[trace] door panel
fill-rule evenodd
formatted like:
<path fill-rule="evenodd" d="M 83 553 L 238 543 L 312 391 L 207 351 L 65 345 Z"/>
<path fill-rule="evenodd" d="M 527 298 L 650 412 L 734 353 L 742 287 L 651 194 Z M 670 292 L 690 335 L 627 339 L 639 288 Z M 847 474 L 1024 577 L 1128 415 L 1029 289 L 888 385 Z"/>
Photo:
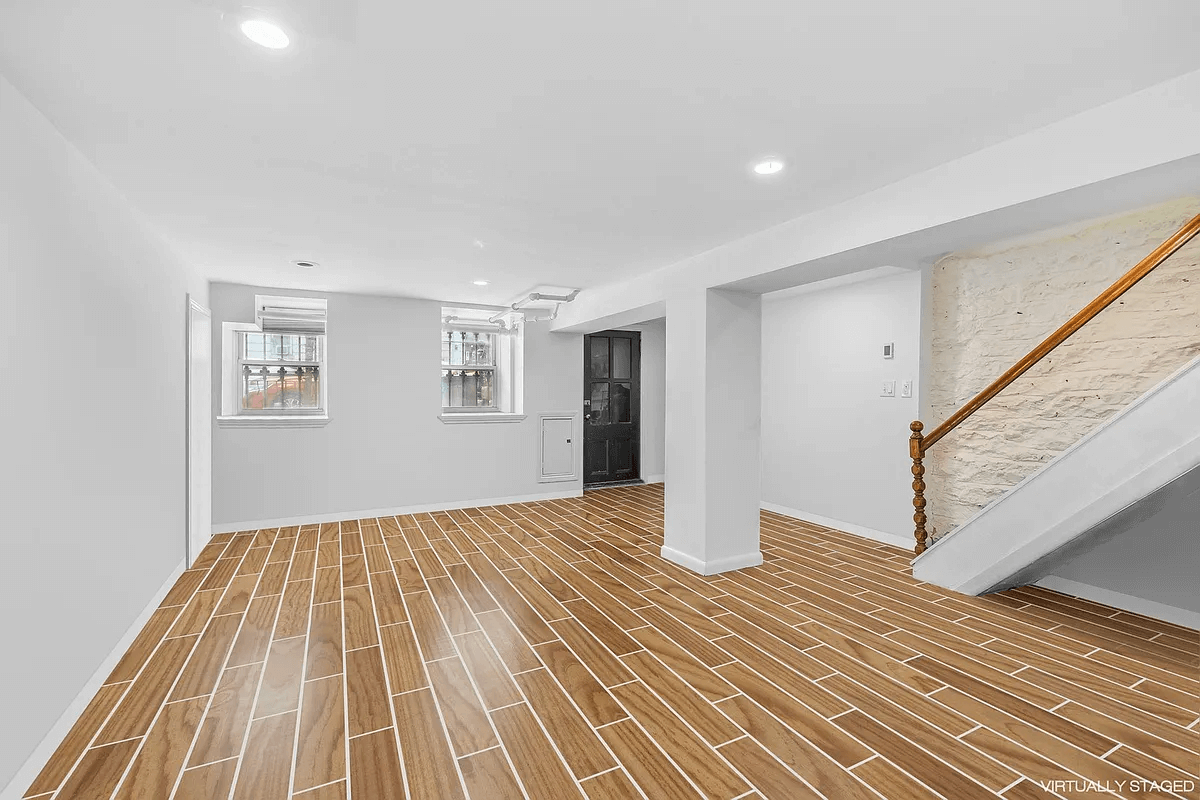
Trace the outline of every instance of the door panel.
<path fill-rule="evenodd" d="M 609 472 L 609 463 L 608 456 L 609 442 L 604 440 L 585 441 L 585 475 L 594 476 L 607 476 Z"/>
<path fill-rule="evenodd" d="M 606 331 L 584 337 L 584 483 L 590 484 L 632 480 L 639 478 L 639 425 L 640 333 L 631 331 Z"/>
<path fill-rule="evenodd" d="M 628 440 L 613 440 L 610 444 L 610 453 L 612 466 L 615 473 L 621 475 L 632 474 L 634 469 L 633 458 L 633 448 L 632 443 Z"/>
<path fill-rule="evenodd" d="M 631 379 L 631 357 L 632 341 L 624 338 L 612 338 L 612 348 L 611 377 L 615 379 Z"/>
<path fill-rule="evenodd" d="M 601 383 L 593 382 L 591 386 L 590 409 L 584 412 L 591 415 L 587 420 L 593 426 L 606 424 L 609 420 L 609 398 L 610 384 L 606 382 Z"/>
<path fill-rule="evenodd" d="M 630 423 L 632 419 L 631 396 L 631 385 L 627 383 L 614 383 L 611 388 L 613 393 L 610 399 L 610 411 L 609 420 L 614 423 Z"/>
<path fill-rule="evenodd" d="M 212 431 L 211 354 L 212 344 L 210 311 L 197 303 L 188 296 L 187 357 L 186 377 L 187 383 L 187 529 L 186 555 L 188 568 L 211 537 L 211 435 Z"/>
<path fill-rule="evenodd" d="M 596 335 L 591 337 L 590 351 L 591 355 L 590 375 L 595 378 L 607 378 L 609 374 L 609 337 Z"/>

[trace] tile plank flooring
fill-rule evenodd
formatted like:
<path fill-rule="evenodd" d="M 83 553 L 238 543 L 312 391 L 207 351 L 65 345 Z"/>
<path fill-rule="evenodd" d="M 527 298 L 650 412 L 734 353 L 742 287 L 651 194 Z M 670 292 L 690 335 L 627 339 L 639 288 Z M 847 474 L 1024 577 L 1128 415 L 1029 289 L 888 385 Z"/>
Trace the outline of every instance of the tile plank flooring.
<path fill-rule="evenodd" d="M 662 560 L 662 486 L 597 490 L 575 499 L 219 535 L 183 575 L 26 794 L 30 798 L 228 798 L 330 800 L 389 798 L 776 798 L 1076 798 L 1097 796 L 1094 781 L 1115 797 L 1196 797 L 1200 766 L 1200 633 L 1041 589 L 1022 588 L 983 598 L 962 596 L 911 580 L 906 551 L 767 512 L 762 515 L 763 566 L 704 578 Z"/>

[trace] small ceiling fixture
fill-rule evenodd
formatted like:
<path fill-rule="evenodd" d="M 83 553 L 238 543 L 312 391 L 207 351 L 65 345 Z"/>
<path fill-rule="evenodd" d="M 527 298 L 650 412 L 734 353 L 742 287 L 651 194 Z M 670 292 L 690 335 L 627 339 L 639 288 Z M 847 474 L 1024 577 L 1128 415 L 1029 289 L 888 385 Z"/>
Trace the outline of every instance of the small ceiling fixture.
<path fill-rule="evenodd" d="M 775 158 L 770 158 L 755 164 L 753 168 L 754 172 L 760 175 L 769 175 L 777 173 L 783 170 L 785 165 L 781 159 Z"/>
<path fill-rule="evenodd" d="M 477 286 L 485 286 L 489 285 L 489 281 L 485 280 L 473 280 L 473 284 Z"/>
<path fill-rule="evenodd" d="M 317 262 L 306 260 L 296 260 L 291 263 L 297 267 L 304 269 L 313 269 L 319 266 Z"/>
<path fill-rule="evenodd" d="M 291 40 L 280 26 L 262 19 L 249 19 L 242 22 L 240 28 L 244 35 L 252 41 L 268 49 L 282 49 L 288 47 Z"/>

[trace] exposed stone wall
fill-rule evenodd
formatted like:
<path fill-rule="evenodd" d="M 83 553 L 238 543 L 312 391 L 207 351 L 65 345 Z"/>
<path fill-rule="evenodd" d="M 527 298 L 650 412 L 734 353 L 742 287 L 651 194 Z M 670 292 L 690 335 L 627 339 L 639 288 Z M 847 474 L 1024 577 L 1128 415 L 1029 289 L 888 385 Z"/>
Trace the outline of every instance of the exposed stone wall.
<path fill-rule="evenodd" d="M 926 491 L 934 535 L 944 535 L 1200 353 L 1200 237 L 1196 238 L 1109 308 L 930 450 Z M 932 279 L 932 322 L 931 419 L 925 422 L 927 432 L 994 380 L 1200 210 L 1200 198 L 1186 198 L 1139 211 L 980 250 L 951 254 L 934 265 Z"/>

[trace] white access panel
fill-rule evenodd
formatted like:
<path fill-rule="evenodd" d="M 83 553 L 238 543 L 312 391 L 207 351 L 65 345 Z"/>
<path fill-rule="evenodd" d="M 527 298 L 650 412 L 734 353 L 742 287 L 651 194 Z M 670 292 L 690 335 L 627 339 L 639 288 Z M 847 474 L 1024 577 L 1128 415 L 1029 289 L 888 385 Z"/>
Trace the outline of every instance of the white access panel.
<path fill-rule="evenodd" d="M 543 483 L 575 480 L 578 474 L 576 457 L 578 438 L 576 434 L 576 414 L 541 414 L 540 419 L 540 466 L 538 480 Z"/>

